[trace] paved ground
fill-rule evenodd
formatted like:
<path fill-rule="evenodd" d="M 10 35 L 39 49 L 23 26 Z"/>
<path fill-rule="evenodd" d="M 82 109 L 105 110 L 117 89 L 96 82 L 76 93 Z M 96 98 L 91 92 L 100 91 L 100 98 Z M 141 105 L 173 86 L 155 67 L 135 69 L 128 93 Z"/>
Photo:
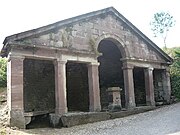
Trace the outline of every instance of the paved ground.
<path fill-rule="evenodd" d="M 14 130 L 10 129 L 6 131 L 11 133 L 12 134 L 40 134 L 47 135 L 49 134 L 54 135 L 58 134 L 63 135 L 180 135 L 180 103 L 179 103 L 168 106 L 148 112 L 131 116 L 128 117 L 111 120 L 100 122 L 89 124 L 77 126 L 69 128 L 55 129 L 47 128 L 43 128 L 27 130 Z"/>

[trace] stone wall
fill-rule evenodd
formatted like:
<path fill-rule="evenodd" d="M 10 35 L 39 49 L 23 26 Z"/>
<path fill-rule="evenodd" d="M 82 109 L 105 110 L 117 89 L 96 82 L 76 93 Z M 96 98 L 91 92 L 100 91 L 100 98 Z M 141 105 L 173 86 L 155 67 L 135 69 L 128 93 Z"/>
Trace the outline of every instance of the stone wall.
<path fill-rule="evenodd" d="M 52 110 L 55 108 L 55 83 L 54 70 L 54 66 L 52 62 L 51 61 L 39 60 L 29 59 L 25 59 L 24 62 L 24 104 L 25 112 L 37 111 Z"/>

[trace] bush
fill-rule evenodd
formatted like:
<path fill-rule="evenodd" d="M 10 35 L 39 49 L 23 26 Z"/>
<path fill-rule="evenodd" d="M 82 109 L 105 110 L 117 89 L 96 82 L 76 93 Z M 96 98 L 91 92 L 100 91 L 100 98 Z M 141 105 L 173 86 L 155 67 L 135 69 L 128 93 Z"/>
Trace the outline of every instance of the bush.
<path fill-rule="evenodd" d="M 6 87 L 7 83 L 7 60 L 3 58 L 0 58 L 0 87 Z"/>
<path fill-rule="evenodd" d="M 171 78 L 172 92 L 174 96 L 180 100 L 180 76 L 172 75 Z"/>
<path fill-rule="evenodd" d="M 176 48 L 171 52 L 173 53 L 174 63 L 172 65 L 170 70 L 171 78 L 172 93 L 174 96 L 180 100 L 180 48 Z"/>

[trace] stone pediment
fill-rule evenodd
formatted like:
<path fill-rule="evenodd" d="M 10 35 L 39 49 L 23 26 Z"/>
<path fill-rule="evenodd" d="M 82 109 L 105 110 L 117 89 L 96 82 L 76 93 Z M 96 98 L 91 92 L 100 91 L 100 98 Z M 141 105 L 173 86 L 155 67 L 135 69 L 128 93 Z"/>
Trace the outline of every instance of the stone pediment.
<path fill-rule="evenodd" d="M 32 30 L 16 34 L 5 38 L 3 48 L 1 52 L 1 56 L 4 57 L 8 55 L 8 48 L 13 44 L 24 45 L 29 46 L 33 45 L 34 46 L 42 46 L 58 48 L 68 48 L 72 50 L 78 50 L 90 52 L 95 51 L 98 45 L 97 46 L 96 42 L 100 36 L 108 34 L 113 34 L 118 36 L 122 41 L 127 49 L 127 58 L 137 59 L 161 61 L 166 63 L 172 63 L 172 59 L 147 37 L 122 15 L 118 11 L 112 7 L 104 9 L 85 14 L 58 22 Z"/>

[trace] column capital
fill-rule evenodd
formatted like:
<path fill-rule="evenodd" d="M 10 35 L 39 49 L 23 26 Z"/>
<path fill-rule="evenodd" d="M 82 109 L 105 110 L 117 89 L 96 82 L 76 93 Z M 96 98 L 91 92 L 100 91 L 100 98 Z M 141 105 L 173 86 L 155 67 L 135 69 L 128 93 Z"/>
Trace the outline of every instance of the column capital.
<path fill-rule="evenodd" d="M 124 61 L 122 69 L 124 70 L 129 69 L 133 69 L 134 67 L 135 66 L 129 63 L 125 62 Z"/>
<path fill-rule="evenodd" d="M 87 65 L 89 66 L 99 66 L 101 64 L 98 62 L 92 62 Z"/>
<path fill-rule="evenodd" d="M 147 67 L 149 68 L 145 68 L 145 70 L 152 71 L 155 69 L 152 67 Z"/>
<path fill-rule="evenodd" d="M 58 64 L 56 63 L 62 64 L 66 64 L 67 62 L 67 60 L 65 60 L 55 59 L 54 62 L 54 64 Z"/>
<path fill-rule="evenodd" d="M 122 69 L 124 70 L 129 69 L 133 69 L 135 67 L 131 65 L 126 65 L 128 66 L 123 66 Z"/>
<path fill-rule="evenodd" d="M 8 56 L 8 61 L 9 61 L 14 58 L 17 59 L 19 59 L 24 60 L 25 58 L 25 56 L 20 55 L 16 55 L 12 54 L 14 55 L 10 54 Z"/>
<path fill-rule="evenodd" d="M 147 69 L 153 71 L 155 69 L 152 67 L 150 67 Z"/>

